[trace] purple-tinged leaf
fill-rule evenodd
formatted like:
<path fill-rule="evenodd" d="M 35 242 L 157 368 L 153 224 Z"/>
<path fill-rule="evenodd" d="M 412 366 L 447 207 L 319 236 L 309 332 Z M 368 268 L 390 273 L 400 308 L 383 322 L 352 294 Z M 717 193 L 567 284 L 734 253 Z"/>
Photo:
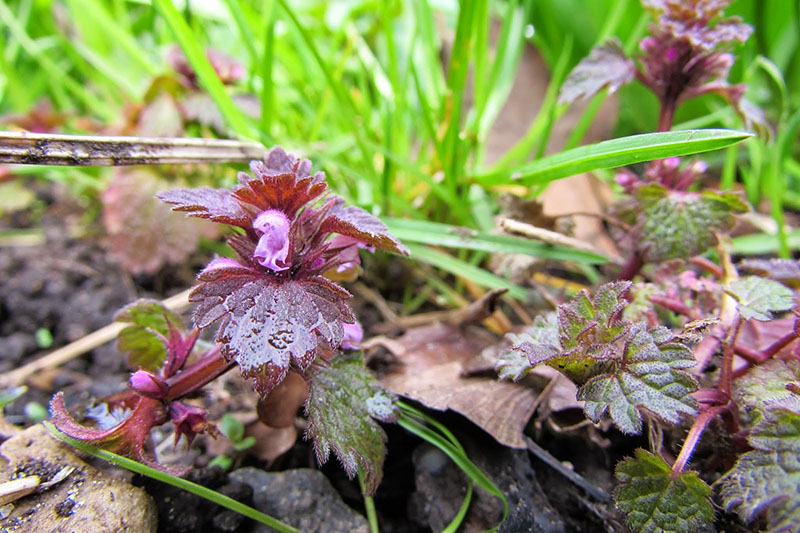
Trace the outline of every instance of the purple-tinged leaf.
<path fill-rule="evenodd" d="M 743 455 L 732 469 L 717 482 L 721 499 L 727 510 L 737 512 L 743 521 L 749 523 L 766 513 L 768 530 L 774 532 L 795 532 L 800 521 L 800 411 L 776 407 L 764 411 L 764 417 L 753 429 L 748 439 L 754 450 Z"/>
<path fill-rule="evenodd" d="M 115 321 L 132 324 L 119 331 L 117 342 L 117 349 L 126 355 L 128 364 L 131 368 L 141 367 L 153 372 L 158 371 L 167 359 L 167 346 L 165 342 L 169 336 L 170 324 L 174 327 L 182 325 L 180 318 L 156 300 L 141 299 L 122 308 L 114 317 Z"/>
<path fill-rule="evenodd" d="M 738 301 L 738 312 L 744 320 L 752 319 L 762 321 L 768 321 L 773 318 L 772 313 L 790 310 L 795 304 L 793 291 L 776 281 L 756 276 L 749 276 L 734 281 L 724 290 Z"/>
<path fill-rule="evenodd" d="M 119 405 L 133 409 L 126 418 L 114 426 L 104 429 L 87 427 L 77 422 L 69 413 L 64 404 L 63 393 L 57 393 L 51 401 L 50 410 L 53 424 L 63 433 L 73 438 L 141 462 L 158 469 L 177 475 L 183 475 L 189 467 L 171 467 L 160 465 L 144 453 L 144 446 L 152 427 L 165 423 L 168 417 L 162 401 L 131 394 L 127 400 Z"/>
<path fill-rule="evenodd" d="M 610 40 L 591 50 L 589 56 L 583 59 L 572 71 L 562 85 L 558 103 L 571 103 L 582 98 L 586 100 L 606 87 L 610 93 L 615 92 L 618 88 L 632 81 L 635 75 L 636 70 L 634 62 L 626 56 L 619 43 L 615 40 Z"/>
<path fill-rule="evenodd" d="M 694 366 L 696 362 L 690 349 L 664 336 L 667 330 L 660 328 L 648 331 L 644 323 L 633 324 L 627 336 L 622 359 L 614 362 L 608 372 L 591 378 L 578 390 L 578 399 L 586 402 L 584 408 L 587 416 L 594 422 L 599 422 L 605 413 L 609 413 L 612 420 L 623 433 L 638 434 L 642 428 L 641 408 L 646 409 L 666 421 L 676 424 L 680 419 L 681 414 L 696 415 L 697 402 L 689 395 L 697 389 L 697 383 L 694 378 L 682 370 Z"/>
<path fill-rule="evenodd" d="M 558 336 L 559 332 L 555 313 L 548 313 L 536 317 L 533 325 L 524 329 L 520 334 L 509 333 L 506 338 L 510 346 L 501 352 L 496 364 L 499 379 L 510 379 L 518 381 L 538 364 L 548 361 L 552 356 L 556 356 L 561 353 Z"/>
<path fill-rule="evenodd" d="M 652 533 L 666 531 L 682 532 L 699 531 L 711 528 L 714 521 L 714 511 L 711 501 L 711 489 L 693 472 L 674 473 L 662 458 L 641 449 L 636 449 L 634 458 L 627 458 L 619 463 L 616 468 L 616 475 L 619 485 L 615 492 L 615 498 L 619 509 L 626 513 L 628 524 L 632 531 Z"/>
<path fill-rule="evenodd" d="M 159 193 L 156 197 L 173 206 L 172 210 L 186 212 L 187 216 L 203 218 L 216 222 L 246 228 L 250 227 L 251 217 L 233 198 L 231 192 L 225 189 L 215 189 L 207 187 L 188 189 L 175 189 Z"/>
<path fill-rule="evenodd" d="M 746 259 L 738 264 L 739 271 L 747 272 L 779 282 L 794 289 L 800 288 L 800 261 L 792 259 Z"/>
<path fill-rule="evenodd" d="M 310 381 L 310 390 L 306 406 L 308 421 L 306 437 L 312 439 L 318 461 L 322 464 L 327 460 L 331 451 L 338 457 L 350 477 L 357 475 L 363 476 L 366 495 L 373 495 L 383 476 L 383 463 L 386 451 L 386 434 L 376 421 L 395 422 L 400 415 L 392 394 L 382 389 L 366 367 L 361 352 L 348 352 L 334 357 L 328 366 L 312 366 L 307 371 Z"/>
<path fill-rule="evenodd" d="M 236 361 L 245 377 L 252 378 L 256 389 L 263 397 L 284 378 L 292 364 L 302 371 L 326 349 L 338 349 L 343 339 L 343 323 L 355 323 L 355 318 L 345 302 L 351 297 L 347 291 L 320 276 L 296 280 L 274 277 L 253 272 L 231 260 L 216 260 L 197 277 L 201 282 L 190 295 L 190 301 L 199 302 L 194 319 L 200 328 L 206 327 L 218 319 L 222 319 L 215 339 L 222 344 L 222 355 L 227 359 Z"/>
<path fill-rule="evenodd" d="M 323 232 L 335 233 L 351 237 L 366 244 L 408 256 L 409 252 L 403 244 L 389 233 L 384 223 L 363 209 L 355 206 L 344 207 L 344 201 L 337 198 L 324 221 L 322 227 Z"/>

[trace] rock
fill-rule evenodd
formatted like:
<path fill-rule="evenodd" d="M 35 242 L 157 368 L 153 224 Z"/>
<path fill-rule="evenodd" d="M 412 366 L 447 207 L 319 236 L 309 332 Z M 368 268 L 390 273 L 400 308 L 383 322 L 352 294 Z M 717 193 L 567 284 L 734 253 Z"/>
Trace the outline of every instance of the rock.
<path fill-rule="evenodd" d="M 33 531 L 37 533 L 76 532 L 101 532 L 106 531 L 140 533 L 155 532 L 157 524 L 155 504 L 145 492 L 90 466 L 75 455 L 67 445 L 51 437 L 43 425 L 35 425 L 6 440 L 0 447 L 0 453 L 4 460 L 0 468 L 0 481 L 4 482 L 24 475 L 39 475 L 44 483 L 65 467 L 73 467 L 74 471 L 65 479 L 42 492 L 29 495 L 16 501 L 14 509 L 7 518 L 0 520 L 0 532 L 15 532 Z"/>
<path fill-rule="evenodd" d="M 259 510 L 307 533 L 319 532 L 356 533 L 367 533 L 369 529 L 367 520 L 344 503 L 328 479 L 319 471 L 311 469 L 297 469 L 274 473 L 249 467 L 230 472 L 229 479 L 250 485 L 253 489 L 254 506 Z M 274 531 L 267 526 L 259 524 L 253 529 L 253 533 L 262 533 Z"/>
<path fill-rule="evenodd" d="M 526 451 L 506 448 L 484 439 L 477 443 L 462 439 L 469 457 L 495 484 L 506 497 L 509 507 L 509 516 L 500 528 L 500 532 L 526 532 L 561 533 L 565 531 L 564 521 L 548 500 L 538 482 Z M 422 444 L 413 453 L 417 491 L 412 496 L 410 502 L 410 517 L 420 525 L 429 527 L 434 531 L 441 531 L 453 518 L 463 502 L 467 481 L 466 475 L 438 449 L 428 444 Z M 470 510 L 460 531 L 469 532 L 483 531 L 496 526 L 502 516 L 502 503 L 497 497 L 476 488 Z"/>

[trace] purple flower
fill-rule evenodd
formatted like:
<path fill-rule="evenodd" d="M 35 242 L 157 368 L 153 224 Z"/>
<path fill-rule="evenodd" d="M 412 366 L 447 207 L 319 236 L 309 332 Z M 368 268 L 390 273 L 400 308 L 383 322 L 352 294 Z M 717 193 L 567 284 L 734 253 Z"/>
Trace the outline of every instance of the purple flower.
<path fill-rule="evenodd" d="M 142 369 L 141 369 L 131 375 L 129 382 L 130 387 L 139 394 L 150 398 L 159 399 L 165 397 L 169 388 L 162 378 Z"/>
<path fill-rule="evenodd" d="M 170 419 L 175 428 L 175 443 L 176 445 L 181 435 L 185 435 L 190 446 L 196 435 L 204 432 L 215 433 L 214 426 L 207 421 L 207 411 L 199 407 L 179 402 L 172 402 L 170 405 Z"/>
<path fill-rule="evenodd" d="M 199 283 L 190 296 L 190 301 L 198 303 L 193 320 L 201 330 L 219 321 L 216 339 L 220 344 L 223 357 L 238 364 L 244 376 L 252 379 L 255 389 L 264 397 L 284 379 L 290 368 L 302 372 L 318 357 L 341 348 L 350 328 L 350 347 L 356 342 L 355 317 L 346 302 L 352 296 L 332 280 L 346 278 L 338 270 L 354 270 L 359 261 L 358 247 L 375 247 L 403 254 L 409 253 L 405 247 L 391 235 L 381 221 L 359 207 L 345 205 L 344 200 L 328 192 L 323 172 L 311 173 L 311 161 L 297 159 L 276 147 L 261 161 L 251 162 L 251 174 L 239 173 L 240 184 L 232 191 L 211 188 L 181 189 L 161 193 L 159 197 L 186 214 L 241 228 L 228 239 L 236 258 L 214 260 L 198 276 Z"/>
<path fill-rule="evenodd" d="M 341 345 L 342 348 L 350 350 L 357 350 L 363 338 L 363 329 L 357 322 L 352 324 L 343 323 L 344 335 Z"/>
<path fill-rule="evenodd" d="M 290 222 L 286 215 L 275 208 L 261 213 L 253 222 L 253 228 L 261 233 L 258 243 L 253 254 L 259 264 L 276 272 L 287 270 L 289 266 L 285 264 L 289 250 L 289 236 Z"/>

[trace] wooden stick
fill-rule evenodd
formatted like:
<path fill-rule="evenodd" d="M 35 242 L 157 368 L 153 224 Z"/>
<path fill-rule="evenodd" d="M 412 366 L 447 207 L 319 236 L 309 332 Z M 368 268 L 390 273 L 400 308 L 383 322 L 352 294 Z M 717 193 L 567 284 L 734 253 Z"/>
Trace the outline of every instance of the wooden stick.
<path fill-rule="evenodd" d="M 0 377 L 0 389 L 14 387 L 23 383 L 32 375 L 44 369 L 57 367 L 115 338 L 119 332 L 129 324 L 114 322 L 48 354 L 18 368 Z M 162 301 L 163 305 L 173 311 L 179 311 L 189 306 L 188 297 L 191 289 L 189 289 Z"/>
<path fill-rule="evenodd" d="M 114 166 L 156 164 L 172 164 L 242 162 L 263 158 L 269 152 L 262 144 L 250 141 L 196 138 L 154 138 L 140 137 L 71 135 L 0 131 L 0 163 L 42 165 L 75 166 Z"/>

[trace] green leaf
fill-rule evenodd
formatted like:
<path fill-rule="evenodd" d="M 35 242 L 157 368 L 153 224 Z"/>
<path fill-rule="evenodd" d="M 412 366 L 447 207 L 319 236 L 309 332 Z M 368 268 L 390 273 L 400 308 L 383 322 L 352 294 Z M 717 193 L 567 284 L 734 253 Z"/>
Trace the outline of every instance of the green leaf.
<path fill-rule="evenodd" d="M 672 341 L 672 335 L 664 328 L 658 327 L 648 331 L 645 323 L 639 322 L 632 326 L 626 336 L 622 360 L 614 360 L 609 371 L 591 378 L 579 389 L 577 399 L 585 401 L 584 409 L 587 416 L 594 422 L 599 422 L 603 415 L 608 411 L 613 422 L 625 434 L 639 434 L 642 428 L 641 409 L 646 409 L 668 422 L 677 423 L 681 414 L 695 415 L 697 402 L 689 395 L 697 389 L 697 383 L 694 378 L 683 370 L 697 364 L 692 351 L 680 343 Z"/>
<path fill-rule="evenodd" d="M 225 413 L 220 420 L 219 427 L 221 433 L 230 440 L 236 443 L 240 442 L 244 436 L 245 428 L 243 423 L 228 413 Z"/>
<path fill-rule="evenodd" d="M 627 514 L 628 525 L 634 532 L 692 532 L 713 526 L 714 512 L 710 499 L 711 489 L 694 472 L 674 473 L 662 458 L 641 449 L 636 449 L 634 458 L 628 458 L 620 462 L 616 468 L 616 475 L 619 485 L 615 493 L 618 508 Z"/>
<path fill-rule="evenodd" d="M 386 448 L 386 434 L 376 421 L 395 422 L 400 414 L 393 395 L 382 389 L 365 366 L 361 352 L 349 352 L 334 356 L 329 366 L 312 366 L 307 371 L 310 381 L 310 390 L 306 406 L 308 421 L 307 437 L 312 438 L 318 462 L 324 463 L 332 450 L 339 459 L 350 477 L 358 474 L 363 477 L 368 495 L 373 495 L 382 478 L 383 464 Z"/>
<path fill-rule="evenodd" d="M 132 368 L 140 367 L 152 371 L 158 370 L 165 361 L 167 354 L 165 339 L 168 334 L 168 322 L 177 327 L 181 327 L 181 320 L 176 314 L 164 307 L 161 302 L 147 299 L 141 299 L 122 308 L 115 316 L 114 321 L 132 323 L 120 331 L 117 340 L 117 347 L 120 352 L 126 354 L 128 363 Z"/>
<path fill-rule="evenodd" d="M 724 232 L 730 230 L 736 221 L 732 214 L 749 211 L 749 206 L 734 193 L 707 191 L 701 193 L 671 192 L 659 184 L 652 184 L 641 187 L 636 194 L 644 209 L 642 213 L 642 232 L 639 246 L 648 262 L 659 262 L 674 259 L 684 259 L 704 252 L 717 241 L 713 231 Z"/>
<path fill-rule="evenodd" d="M 556 313 L 551 312 L 536 317 L 533 325 L 524 329 L 520 334 L 509 333 L 506 338 L 511 342 L 511 347 L 500 354 L 496 364 L 499 379 L 511 379 L 516 382 L 536 366 L 528 356 L 524 348 L 525 343 L 555 347 L 559 346 L 558 336 L 559 332 L 556 320 Z"/>
<path fill-rule="evenodd" d="M 749 370 L 746 374 L 735 381 L 735 391 L 738 405 L 743 408 L 753 422 L 757 422 L 763 419 L 765 411 L 773 407 L 781 407 L 792 408 L 800 413 L 800 395 L 794 393 L 787 389 L 787 385 L 792 384 L 800 388 L 800 361 L 794 360 L 787 361 L 772 359 L 762 364 L 756 365 Z"/>
<path fill-rule="evenodd" d="M 790 310 L 794 305 L 794 296 L 791 290 L 778 282 L 757 276 L 750 276 L 733 281 L 724 290 L 737 300 L 739 313 L 745 319 L 753 319 L 761 321 L 768 321 L 772 319 L 772 313 Z"/>
<path fill-rule="evenodd" d="M 620 138 L 575 148 L 511 168 L 475 176 L 477 182 L 485 185 L 518 184 L 526 185 L 543 184 L 561 178 L 599 169 L 613 168 L 667 157 L 687 155 L 714 150 L 740 142 L 751 137 L 750 133 L 732 130 L 715 129 L 650 133 Z"/>
<path fill-rule="evenodd" d="M 727 510 L 737 512 L 744 522 L 750 522 L 766 512 L 768 529 L 774 532 L 794 532 L 800 522 L 800 457 L 800 413 L 786 408 L 773 408 L 764 412 L 764 419 L 754 427 L 748 440 L 754 450 L 745 454 L 739 459 L 734 468 L 718 481 L 720 496 Z"/>

